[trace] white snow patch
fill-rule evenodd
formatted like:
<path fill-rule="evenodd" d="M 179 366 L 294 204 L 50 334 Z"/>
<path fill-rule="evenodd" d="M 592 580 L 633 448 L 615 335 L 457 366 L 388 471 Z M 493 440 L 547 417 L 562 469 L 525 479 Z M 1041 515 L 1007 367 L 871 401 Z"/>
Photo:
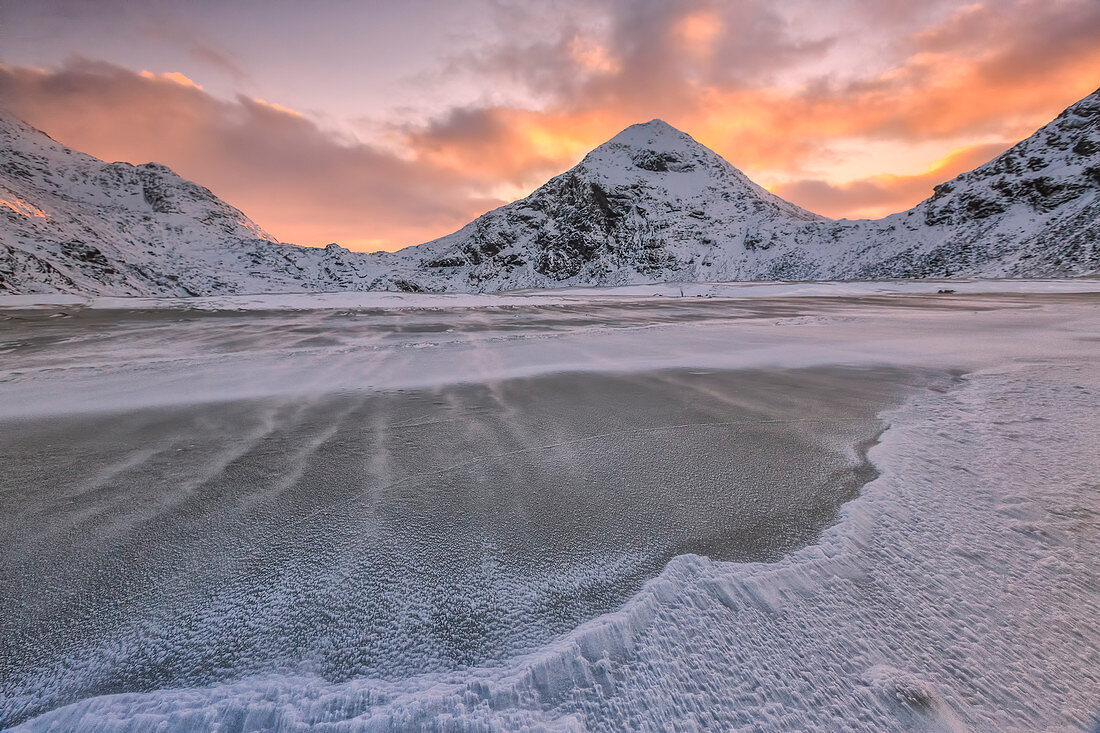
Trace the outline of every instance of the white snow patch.
<path fill-rule="evenodd" d="M 136 310 L 169 309 L 212 311 L 356 309 L 383 309 L 388 310 L 497 307 L 528 305 L 560 305 L 609 300 L 650 300 L 659 298 L 696 297 L 737 299 L 744 298 L 809 297 L 859 297 L 887 295 L 1050 293 L 1100 293 L 1100 278 L 1076 278 L 1072 279 L 981 279 L 845 281 L 740 282 L 720 283 L 679 282 L 609 287 L 576 287 L 509 291 L 497 293 L 401 293 L 385 291 L 230 295 L 177 298 L 163 297 L 86 296 L 63 294 L 0 295 L 0 309 L 65 307 Z"/>

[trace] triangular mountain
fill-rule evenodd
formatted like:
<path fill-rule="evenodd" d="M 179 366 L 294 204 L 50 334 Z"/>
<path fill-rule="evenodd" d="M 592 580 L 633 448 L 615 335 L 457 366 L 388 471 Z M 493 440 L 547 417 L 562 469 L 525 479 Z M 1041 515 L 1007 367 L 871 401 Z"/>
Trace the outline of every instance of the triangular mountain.
<path fill-rule="evenodd" d="M 398 254 L 413 260 L 404 279 L 434 290 L 491 290 L 562 285 L 686 281 L 853 279 L 971 276 L 1071 276 L 1100 272 L 1100 89 L 1074 105 L 1029 138 L 987 164 L 936 187 L 932 197 L 908 211 L 877 220 L 833 221 L 810 213 L 763 190 L 717 154 L 660 120 L 630 127 L 591 152 L 578 166 L 555 178 L 528 197 L 485 214 L 456 233 Z"/>
<path fill-rule="evenodd" d="M 487 213 L 452 235 L 398 253 L 417 257 L 422 279 L 428 288 L 495 289 L 581 283 L 627 283 L 645 279 L 695 279 L 710 266 L 713 253 L 743 249 L 802 223 L 825 220 L 765 191 L 714 152 L 659 119 L 631 126 L 589 153 L 577 166 L 558 176 L 527 197 Z"/>

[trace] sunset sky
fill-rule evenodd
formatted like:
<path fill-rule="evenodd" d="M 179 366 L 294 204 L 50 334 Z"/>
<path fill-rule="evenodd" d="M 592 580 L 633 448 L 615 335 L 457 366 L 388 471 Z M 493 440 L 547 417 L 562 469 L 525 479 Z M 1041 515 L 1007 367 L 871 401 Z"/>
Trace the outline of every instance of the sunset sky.
<path fill-rule="evenodd" d="M 447 234 L 482 212 L 527 193 L 629 124 L 660 118 L 696 137 L 771 191 L 813 211 L 835 217 L 879 216 L 907 208 L 930 194 L 932 185 L 985 162 L 1100 85 L 1100 3 L 1095 0 L 1009 0 L 974 4 L 949 0 L 738 0 L 564 0 L 540 3 L 511 0 L 389 1 L 42 0 L 0 3 L 0 104 L 63 143 L 108 160 L 157 161 L 212 189 L 282 241 L 318 246 L 334 241 L 357 250 L 394 249 Z"/>

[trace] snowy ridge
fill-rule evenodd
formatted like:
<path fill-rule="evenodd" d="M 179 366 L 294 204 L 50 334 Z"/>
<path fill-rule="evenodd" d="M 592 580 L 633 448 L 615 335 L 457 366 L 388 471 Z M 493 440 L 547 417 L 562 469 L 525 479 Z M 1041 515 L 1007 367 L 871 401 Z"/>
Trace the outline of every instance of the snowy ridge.
<path fill-rule="evenodd" d="M 933 196 L 910 210 L 875 222 L 855 222 L 849 232 L 830 233 L 850 243 L 836 269 L 856 278 L 951 276 L 961 274 L 985 276 L 1071 276 L 1100 272 L 1100 90 L 1068 108 L 1053 121 L 990 162 L 935 187 Z"/>
<path fill-rule="evenodd" d="M 239 292 L 276 292 L 335 289 L 362 278 L 360 261 L 335 244 L 323 250 L 280 244 L 241 212 L 217 198 L 209 190 L 188 181 L 160 164 L 107 163 L 70 149 L 7 114 L 0 112 L 0 293 L 74 293 L 183 296 Z"/>
<path fill-rule="evenodd" d="M 934 195 L 910 210 L 875 221 L 834 221 L 812 214 L 763 190 L 714 152 L 658 119 L 629 127 L 527 197 L 485 214 L 451 235 L 395 253 L 353 253 L 334 244 L 320 250 L 276 243 L 239 211 L 160 165 L 108 164 L 65 147 L 8 115 L 0 114 L 0 292 L 170 296 L 359 290 L 478 292 L 585 285 L 621 285 L 678 281 L 819 280 L 948 277 L 1061 277 L 1100 273 L 1100 90 L 1078 102 L 1033 135 L 989 163 L 936 187 Z"/>

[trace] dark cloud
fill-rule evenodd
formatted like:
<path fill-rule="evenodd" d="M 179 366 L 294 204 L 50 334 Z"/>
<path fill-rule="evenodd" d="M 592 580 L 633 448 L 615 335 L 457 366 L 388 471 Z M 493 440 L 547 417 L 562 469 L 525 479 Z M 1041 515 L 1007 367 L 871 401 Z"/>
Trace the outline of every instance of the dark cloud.
<path fill-rule="evenodd" d="M 249 76 L 235 59 L 228 53 L 201 42 L 196 42 L 189 45 L 188 52 L 191 58 L 216 69 L 230 77 L 239 84 L 249 82 Z"/>
<path fill-rule="evenodd" d="M 768 83 L 789 67 L 818 58 L 831 46 L 833 39 L 800 35 L 777 11 L 774 3 L 761 0 L 607 0 L 597 3 L 564 3 L 555 5 L 557 14 L 570 19 L 562 22 L 545 17 L 545 8 L 505 6 L 497 11 L 503 40 L 457 58 L 451 63 L 454 71 L 471 70 L 477 73 L 520 82 L 529 92 L 551 98 L 556 105 L 576 109 L 615 104 L 640 115 L 653 106 L 698 105 L 698 87 L 746 88 Z M 541 29 L 534 38 L 523 31 L 533 27 Z"/>

